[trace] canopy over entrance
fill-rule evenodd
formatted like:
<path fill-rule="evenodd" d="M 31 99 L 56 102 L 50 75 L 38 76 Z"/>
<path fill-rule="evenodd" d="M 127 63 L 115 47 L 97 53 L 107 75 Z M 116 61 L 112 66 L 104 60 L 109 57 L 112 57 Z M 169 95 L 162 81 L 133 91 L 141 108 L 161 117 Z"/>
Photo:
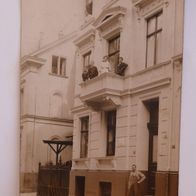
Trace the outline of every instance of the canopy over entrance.
<path fill-rule="evenodd" d="M 68 146 L 72 146 L 73 144 L 74 143 L 70 140 L 57 141 L 55 140 L 43 140 L 43 142 L 49 145 L 51 149 L 55 152 L 56 156 L 56 165 L 58 165 L 59 161 L 59 156 L 62 151 Z"/>

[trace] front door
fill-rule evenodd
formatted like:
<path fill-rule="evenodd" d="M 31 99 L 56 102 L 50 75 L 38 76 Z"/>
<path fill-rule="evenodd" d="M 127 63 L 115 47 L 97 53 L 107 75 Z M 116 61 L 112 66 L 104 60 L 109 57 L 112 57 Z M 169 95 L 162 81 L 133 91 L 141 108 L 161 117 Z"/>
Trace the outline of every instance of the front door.
<path fill-rule="evenodd" d="M 148 194 L 153 195 L 155 194 L 155 179 L 157 168 L 157 158 L 158 140 L 158 118 L 159 108 L 159 104 L 158 100 L 154 100 L 147 103 L 147 107 L 149 112 L 149 121 L 147 124 L 148 129 L 149 133 L 149 146 L 148 165 Z"/>

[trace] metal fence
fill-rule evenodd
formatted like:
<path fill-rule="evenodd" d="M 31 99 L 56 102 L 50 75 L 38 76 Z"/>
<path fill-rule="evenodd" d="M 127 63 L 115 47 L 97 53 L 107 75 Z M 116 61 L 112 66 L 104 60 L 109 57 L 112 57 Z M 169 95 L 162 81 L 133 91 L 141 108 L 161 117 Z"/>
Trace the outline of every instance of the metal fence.
<path fill-rule="evenodd" d="M 51 164 L 43 166 L 40 163 L 39 166 L 38 181 L 37 196 L 68 196 L 69 192 L 69 179 L 71 166 L 69 164 L 67 165 L 63 164 L 53 165 Z"/>

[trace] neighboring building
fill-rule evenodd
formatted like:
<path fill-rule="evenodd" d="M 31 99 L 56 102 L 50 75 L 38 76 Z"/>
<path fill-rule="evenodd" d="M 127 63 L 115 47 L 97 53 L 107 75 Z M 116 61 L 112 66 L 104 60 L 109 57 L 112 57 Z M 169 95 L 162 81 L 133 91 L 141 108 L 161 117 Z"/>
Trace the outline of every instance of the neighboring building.
<path fill-rule="evenodd" d="M 72 44 L 76 34 L 75 32 L 67 36 L 65 36 L 41 49 L 29 55 L 22 58 L 21 63 L 21 192 L 32 192 L 36 190 L 38 167 L 39 162 L 45 164 L 52 161 L 55 165 L 55 153 L 50 148 L 50 147 L 43 143 L 43 140 L 65 140 L 67 136 L 73 136 L 73 117 L 70 109 L 73 107 L 74 85 L 74 78 L 75 46 Z M 72 147 L 68 147 L 61 153 L 61 159 L 63 163 L 72 159 Z"/>
<path fill-rule="evenodd" d="M 142 188 L 146 195 L 167 196 L 178 196 L 179 145 L 181 84 L 183 35 L 183 0 L 92 0 L 84 2 L 82 9 L 86 8 L 83 17 L 84 21 L 74 42 L 77 47 L 74 106 L 73 110 L 74 118 L 73 149 L 73 164 L 71 173 L 70 196 L 91 196 L 104 195 L 113 196 L 126 195 L 128 173 L 132 164 L 136 164 L 138 169 L 144 172 L 147 178 Z M 113 66 L 111 70 L 115 70 L 120 56 L 124 58 L 124 62 L 128 64 L 124 77 L 112 72 L 104 73 L 90 80 L 83 82 L 82 77 L 83 70 L 93 61 L 100 70 L 102 59 L 107 54 Z"/>
<path fill-rule="evenodd" d="M 77 35 L 77 31 L 81 20 L 80 14 L 84 12 L 78 9 L 82 2 L 73 2 L 70 4 L 63 0 L 56 1 L 48 0 L 32 0 L 26 1 L 22 0 L 21 3 L 22 14 L 21 43 L 21 128 L 21 163 L 20 168 L 21 192 L 36 192 L 38 165 L 40 161 L 42 165 L 50 162 L 55 163 L 55 154 L 47 145 L 43 143 L 43 140 L 63 140 L 68 136 L 73 136 L 73 116 L 70 110 L 73 106 L 75 67 L 75 54 L 76 48 L 73 41 Z M 66 162 L 72 158 L 72 148 L 68 147 L 61 153 L 61 158 L 62 162 Z"/>

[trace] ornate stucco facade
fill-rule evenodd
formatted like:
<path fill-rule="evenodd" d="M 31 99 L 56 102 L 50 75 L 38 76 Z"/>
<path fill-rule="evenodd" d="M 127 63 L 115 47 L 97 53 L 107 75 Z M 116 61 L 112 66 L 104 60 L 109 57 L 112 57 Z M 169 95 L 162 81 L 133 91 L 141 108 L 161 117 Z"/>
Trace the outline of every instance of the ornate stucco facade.
<path fill-rule="evenodd" d="M 80 195 L 93 196 L 103 194 L 104 190 L 113 196 L 125 195 L 127 190 L 127 178 L 132 164 L 136 164 L 138 169 L 144 172 L 147 178 L 141 188 L 146 195 L 164 196 L 168 195 L 173 196 L 178 195 L 179 144 L 181 84 L 183 29 L 183 0 L 174 0 L 112 0 L 108 1 L 104 0 L 92 2 L 92 13 L 85 15 L 78 35 L 74 42 L 77 47 L 74 106 L 73 110 L 74 118 L 73 143 L 73 162 L 70 187 L 70 196 Z M 91 80 L 83 81 L 81 76 L 85 65 L 86 56 L 89 55 L 89 62 L 93 61 L 99 70 L 102 63 L 102 56 L 109 55 L 111 42 L 118 39 L 119 47 L 117 52 L 128 66 L 123 77 L 112 72 L 100 74 Z M 108 126 L 108 116 L 111 111 L 115 111 L 115 130 L 110 138 Z M 109 142 L 113 143 L 113 153 L 108 153 Z M 88 124 L 84 132 L 83 128 L 85 118 Z M 155 34 L 154 43 L 150 40 Z M 151 27 L 154 19 L 155 27 Z M 156 28 L 153 33 L 152 28 Z"/>
<path fill-rule="evenodd" d="M 142 183 L 141 188 L 145 195 L 166 196 L 178 196 L 179 146 L 181 85 L 183 42 L 183 0 L 83 0 L 73 4 L 61 1 L 61 6 L 66 6 L 67 11 L 58 15 L 58 7 L 54 1 L 52 15 L 56 20 L 51 20 L 50 11 L 44 5 L 40 6 L 40 12 L 46 13 L 46 20 L 39 20 L 36 33 L 28 29 L 28 25 L 23 30 L 24 37 L 22 41 L 25 46 L 22 50 L 21 67 L 21 178 L 21 191 L 36 191 L 36 181 L 39 161 L 43 164 L 54 159 L 50 150 L 43 144 L 42 140 L 65 139 L 65 137 L 73 135 L 73 148 L 66 151 L 62 156 L 63 161 L 72 159 L 69 196 L 95 196 L 107 194 L 112 196 L 127 195 L 127 181 L 131 165 L 135 164 L 146 176 L 146 180 Z M 82 75 L 89 64 L 96 66 L 99 73 L 96 77 L 83 81 Z M 101 73 L 102 60 L 104 56 L 108 56 L 112 68 L 109 72 Z M 122 75 L 117 74 L 116 69 L 120 56 L 128 66 Z M 50 31 L 50 21 L 55 23 L 54 32 Z M 30 21 L 37 21 L 36 17 L 30 12 Z M 44 30 L 45 39 L 39 34 Z M 55 41 L 51 42 L 55 36 L 59 38 Z M 28 10 L 24 15 L 29 15 Z M 42 24 L 47 23 L 47 28 Z"/>

